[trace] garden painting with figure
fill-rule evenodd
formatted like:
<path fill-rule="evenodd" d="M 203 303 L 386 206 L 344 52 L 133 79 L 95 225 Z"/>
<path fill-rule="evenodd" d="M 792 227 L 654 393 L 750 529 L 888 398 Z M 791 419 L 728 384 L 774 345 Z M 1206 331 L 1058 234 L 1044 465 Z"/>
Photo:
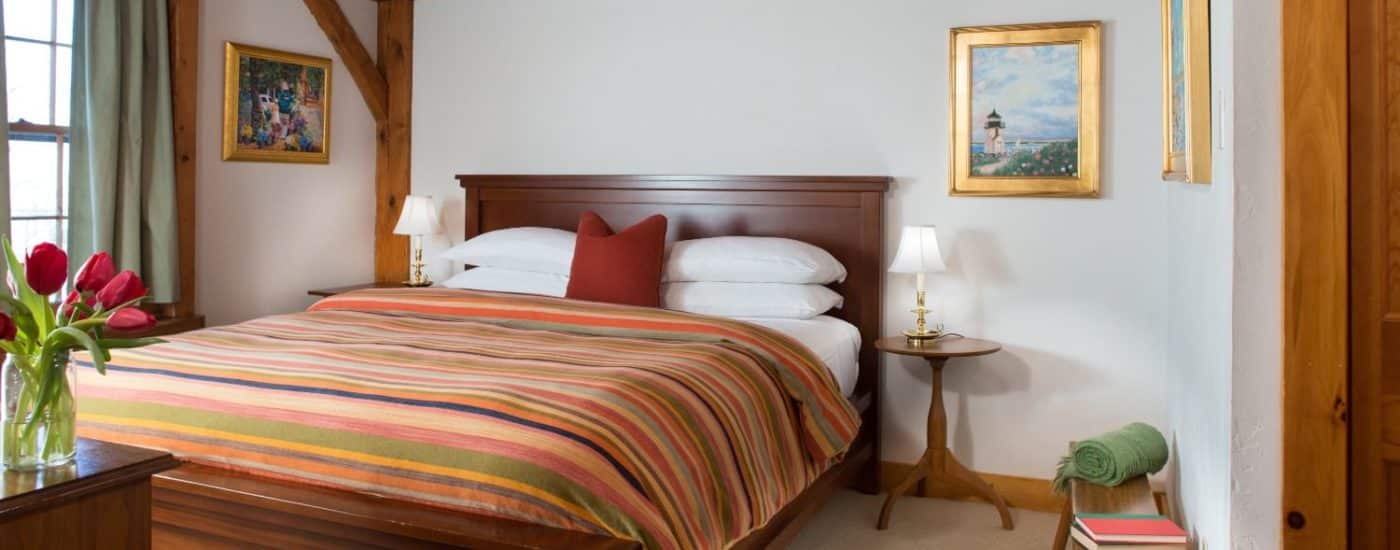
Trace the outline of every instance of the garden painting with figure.
<path fill-rule="evenodd" d="M 325 126 L 326 68 L 243 55 L 238 62 L 236 144 L 239 151 L 267 151 L 313 153 L 325 153 Z"/>
<path fill-rule="evenodd" d="M 1040 45 L 979 46 L 971 50 L 971 75 L 970 176 L 978 177 L 1077 177 L 1079 173 L 1080 87 L 1079 47 L 1075 44 L 1046 44 Z"/>

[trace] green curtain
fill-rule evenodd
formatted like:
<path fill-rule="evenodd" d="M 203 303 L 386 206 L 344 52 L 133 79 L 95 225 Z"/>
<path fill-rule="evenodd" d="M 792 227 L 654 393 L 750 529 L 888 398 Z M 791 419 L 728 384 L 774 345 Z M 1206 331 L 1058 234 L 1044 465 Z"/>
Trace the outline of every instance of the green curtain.
<path fill-rule="evenodd" d="M 143 277 L 155 302 L 170 303 L 179 295 L 177 221 L 175 195 L 173 135 L 166 0 L 76 0 L 73 45 L 69 250 L 74 270 L 91 252 L 107 250 L 121 269 L 131 269 Z"/>
<path fill-rule="evenodd" d="M 5 59 L 5 41 L 0 38 L 0 232 L 7 236 L 11 234 L 10 219 L 10 204 L 9 137 L 8 132 L 7 85 Z M 0 37 L 2 37 L 4 27 L 3 10 L 0 10 Z M 6 271 L 4 266 L 0 266 L 0 280 Z"/>

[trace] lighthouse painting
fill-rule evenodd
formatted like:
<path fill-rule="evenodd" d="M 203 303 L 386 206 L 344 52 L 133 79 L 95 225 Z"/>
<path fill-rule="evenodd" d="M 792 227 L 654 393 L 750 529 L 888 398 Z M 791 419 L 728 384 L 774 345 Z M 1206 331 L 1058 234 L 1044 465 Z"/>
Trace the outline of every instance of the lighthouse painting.
<path fill-rule="evenodd" d="M 1072 44 L 974 47 L 971 56 L 971 99 L 973 123 L 970 127 L 972 175 L 1015 177 L 1072 177 L 1078 175 L 1079 90 L 1079 48 Z"/>
<path fill-rule="evenodd" d="M 1001 157 L 1006 155 L 1004 128 L 1002 118 L 994 108 L 990 115 L 988 115 L 984 126 L 985 132 L 985 136 L 982 144 L 982 152 L 989 156 L 994 156 Z"/>
<path fill-rule="evenodd" d="M 982 195 L 1097 196 L 1099 188 L 1100 48 L 1100 23 L 1092 21 L 953 28 L 951 32 L 952 64 L 950 71 L 952 114 L 950 128 L 951 166 L 950 193 L 956 195 Z"/>

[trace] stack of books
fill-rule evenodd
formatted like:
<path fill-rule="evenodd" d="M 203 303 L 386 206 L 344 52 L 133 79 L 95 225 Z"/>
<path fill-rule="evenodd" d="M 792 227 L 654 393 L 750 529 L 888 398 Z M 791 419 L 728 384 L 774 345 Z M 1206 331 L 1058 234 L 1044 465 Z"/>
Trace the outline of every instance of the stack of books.
<path fill-rule="evenodd" d="M 1171 549 L 1186 548 L 1187 535 L 1181 528 L 1164 516 L 1145 514 L 1099 514 L 1085 513 L 1076 515 L 1071 532 L 1074 540 L 1088 550 Z"/>

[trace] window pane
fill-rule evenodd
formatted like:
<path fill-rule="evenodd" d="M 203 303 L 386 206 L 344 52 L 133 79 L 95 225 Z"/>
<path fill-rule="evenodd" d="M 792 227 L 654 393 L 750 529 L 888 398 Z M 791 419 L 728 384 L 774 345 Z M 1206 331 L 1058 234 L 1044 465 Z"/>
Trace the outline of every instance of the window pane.
<path fill-rule="evenodd" d="M 62 153 L 62 171 L 61 188 L 62 198 L 59 202 L 58 206 L 60 214 L 66 216 L 69 211 L 68 206 L 69 188 L 69 174 L 71 163 L 69 140 L 66 139 L 61 145 Z"/>
<path fill-rule="evenodd" d="M 24 136 L 14 135 L 10 141 L 11 199 L 11 208 L 12 216 L 35 216 L 58 215 L 57 204 L 58 200 L 57 145 L 52 141 L 26 141 Z"/>
<path fill-rule="evenodd" d="M 71 70 L 72 56 L 71 47 L 60 46 L 56 48 L 55 99 L 55 111 L 54 124 L 60 126 L 69 126 L 70 122 L 71 84 Z"/>
<path fill-rule="evenodd" d="M 21 119 L 40 124 L 49 124 L 50 79 L 51 47 L 47 45 L 41 45 L 6 39 L 5 54 L 9 117 L 11 122 Z M 12 2 L 4 2 L 8 5 Z"/>
<path fill-rule="evenodd" d="M 12 244 L 17 255 L 23 258 L 27 251 L 41 242 L 51 242 L 59 245 L 59 220 L 45 219 L 43 220 L 15 220 L 11 221 L 12 233 Z"/>
<path fill-rule="evenodd" d="M 71 44 L 73 31 L 73 0 L 57 0 L 57 13 L 56 42 L 63 44 Z"/>
<path fill-rule="evenodd" d="M 51 39 L 52 12 L 53 6 L 52 0 L 6 0 L 2 2 L 4 7 L 4 31 L 7 36 L 15 36 L 46 41 Z"/>

